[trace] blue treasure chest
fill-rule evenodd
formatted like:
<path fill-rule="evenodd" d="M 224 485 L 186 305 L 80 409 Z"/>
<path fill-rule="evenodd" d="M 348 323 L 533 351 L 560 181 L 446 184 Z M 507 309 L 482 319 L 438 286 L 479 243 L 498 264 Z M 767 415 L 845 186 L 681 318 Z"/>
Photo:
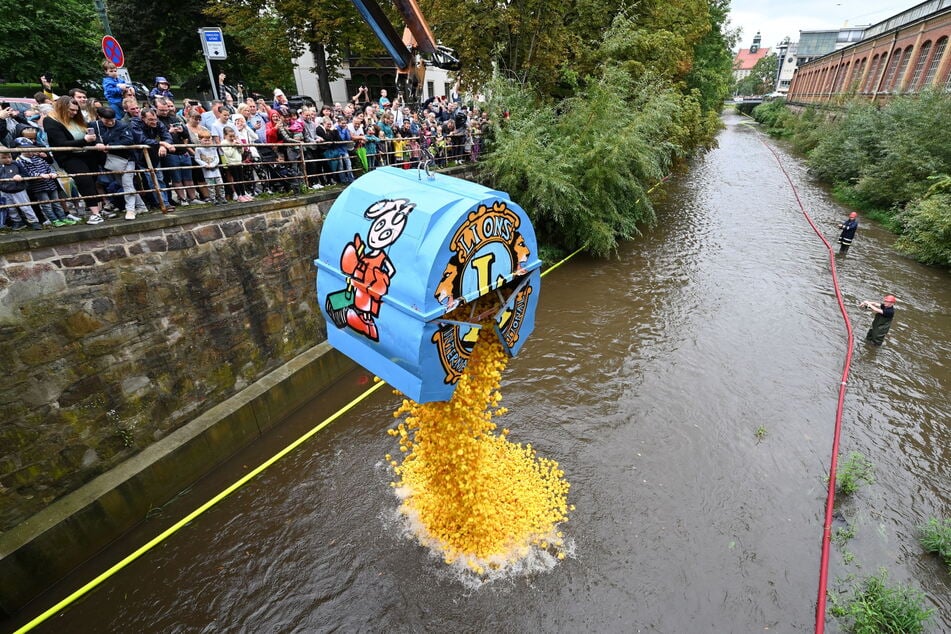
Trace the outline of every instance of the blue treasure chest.
<path fill-rule="evenodd" d="M 516 355 L 533 329 L 540 284 L 540 267 L 534 230 L 525 212 L 502 192 L 446 175 L 421 176 L 421 172 L 384 167 L 362 176 L 341 193 L 324 220 L 319 243 L 317 286 L 318 303 L 328 323 L 328 343 L 418 403 L 449 400 L 469 358 L 483 315 L 475 316 L 475 303 L 493 305 L 494 326 L 503 345 L 511 355 Z"/>

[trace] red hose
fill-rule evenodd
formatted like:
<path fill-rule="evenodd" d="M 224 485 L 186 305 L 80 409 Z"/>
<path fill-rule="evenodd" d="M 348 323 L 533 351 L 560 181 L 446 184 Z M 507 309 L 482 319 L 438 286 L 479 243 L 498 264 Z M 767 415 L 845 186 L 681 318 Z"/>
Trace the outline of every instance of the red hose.
<path fill-rule="evenodd" d="M 835 495 L 837 466 L 844 399 L 851 362 L 854 339 L 852 327 L 843 300 L 838 281 L 833 248 L 814 223 L 803 205 L 796 188 L 774 149 L 763 142 L 774 156 L 791 187 L 803 215 L 816 234 L 822 241 L 828 252 L 833 284 L 837 301 L 848 334 L 847 350 L 842 372 L 839 389 L 829 473 L 828 486 L 823 533 L 816 612 L 815 633 L 820 634 L 824 633 L 829 554 L 831 537 L 831 527 Z"/>

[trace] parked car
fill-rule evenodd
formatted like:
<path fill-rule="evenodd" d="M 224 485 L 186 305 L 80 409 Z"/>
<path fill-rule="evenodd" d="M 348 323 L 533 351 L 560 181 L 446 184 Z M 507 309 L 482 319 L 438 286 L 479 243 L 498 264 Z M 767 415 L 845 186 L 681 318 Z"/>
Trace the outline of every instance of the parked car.
<path fill-rule="evenodd" d="M 22 115 L 28 110 L 36 106 L 35 100 L 31 98 L 14 98 L 0 97 L 0 107 L 6 107 L 8 106 L 12 108 Z"/>
<path fill-rule="evenodd" d="M 210 108 L 210 103 L 214 96 L 207 73 L 197 75 L 182 82 L 180 89 L 183 97 L 190 98 L 199 99 L 205 108 Z M 235 86 L 229 85 L 225 86 L 234 96 L 238 92 Z M 180 97 L 177 90 L 176 97 Z"/>
<path fill-rule="evenodd" d="M 312 97 L 305 95 L 295 95 L 288 97 L 289 106 L 293 110 L 299 110 L 304 107 L 316 108 L 316 102 Z"/>
<path fill-rule="evenodd" d="M 102 101 L 104 97 L 101 81 L 90 79 L 79 79 L 73 83 L 84 90 L 89 98 L 96 99 Z M 141 102 L 147 101 L 150 90 L 146 85 L 140 82 L 132 81 L 131 84 L 135 90 L 136 98 Z"/>
<path fill-rule="evenodd" d="M 104 96 L 101 82 L 90 79 L 80 79 L 75 82 L 76 86 L 84 90 L 89 98 L 93 98 L 101 100 Z"/>

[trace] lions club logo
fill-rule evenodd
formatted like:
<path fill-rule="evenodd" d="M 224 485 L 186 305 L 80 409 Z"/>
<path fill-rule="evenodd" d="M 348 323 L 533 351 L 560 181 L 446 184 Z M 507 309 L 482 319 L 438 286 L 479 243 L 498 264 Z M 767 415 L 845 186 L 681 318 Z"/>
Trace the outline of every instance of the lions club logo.
<path fill-rule="evenodd" d="M 530 296 L 533 290 L 530 284 L 520 285 L 521 279 L 526 273 L 523 266 L 529 259 L 530 251 L 519 231 L 520 219 L 503 201 L 497 201 L 490 206 L 482 205 L 469 213 L 449 241 L 447 264 L 434 293 L 436 300 L 445 306 L 447 313 L 458 307 L 466 297 L 473 298 L 500 291 L 506 301 L 505 306 L 495 318 L 505 344 L 511 348 L 518 339 Z M 445 371 L 444 383 L 455 384 L 464 370 L 478 335 L 478 327 L 457 322 L 442 324 L 431 339 L 437 347 L 441 363 Z"/>

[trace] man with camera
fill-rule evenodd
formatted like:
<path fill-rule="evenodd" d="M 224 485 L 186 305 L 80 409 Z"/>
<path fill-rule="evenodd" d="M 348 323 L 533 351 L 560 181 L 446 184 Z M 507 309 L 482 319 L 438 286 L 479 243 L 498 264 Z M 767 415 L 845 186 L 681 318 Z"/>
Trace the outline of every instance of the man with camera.
<path fill-rule="evenodd" d="M 28 121 L 15 109 L 11 107 L 8 102 L 0 102 L 0 142 L 7 147 L 14 147 L 14 140 L 17 136 L 17 127 L 29 125 Z"/>

